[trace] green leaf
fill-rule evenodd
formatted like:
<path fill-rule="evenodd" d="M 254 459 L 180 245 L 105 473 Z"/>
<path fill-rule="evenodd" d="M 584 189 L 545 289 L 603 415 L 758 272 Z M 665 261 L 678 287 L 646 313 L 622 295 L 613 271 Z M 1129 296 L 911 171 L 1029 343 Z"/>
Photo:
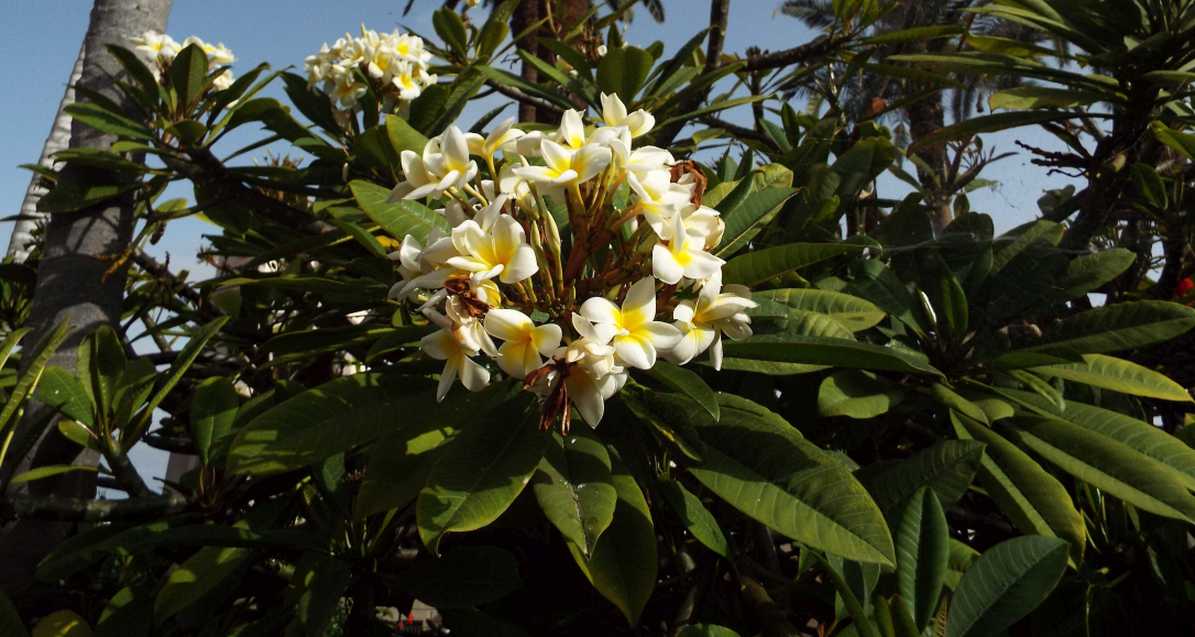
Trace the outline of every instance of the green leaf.
<path fill-rule="evenodd" d="M 722 240 L 714 252 L 718 255 L 733 255 L 748 244 L 780 211 L 784 204 L 798 192 L 798 188 L 784 187 L 769 187 L 751 193 L 742 203 L 723 214 L 725 229 Z"/>
<path fill-rule="evenodd" d="M 434 28 L 437 34 L 451 48 L 453 52 L 460 56 L 465 56 L 467 51 L 466 47 L 468 39 L 464 23 L 459 13 L 453 9 L 445 7 L 434 12 L 432 19 Z"/>
<path fill-rule="evenodd" d="M 841 255 L 861 251 L 864 247 L 843 243 L 792 243 L 753 251 L 738 256 L 728 261 L 723 267 L 723 279 L 725 283 L 752 286 L 762 283 L 775 276 L 789 272 Z"/>
<path fill-rule="evenodd" d="M 569 544 L 569 549 L 580 569 L 598 592 L 618 608 L 631 625 L 636 624 L 654 589 L 657 577 L 657 541 L 650 510 L 640 488 L 633 477 L 614 459 L 612 479 L 618 498 L 612 523 L 599 540 L 590 558 L 586 561 L 574 545 Z"/>
<path fill-rule="evenodd" d="M 1127 360 L 1099 354 L 1085 354 L 1081 363 L 1049 365 L 1030 368 L 1032 372 L 1045 376 L 1059 378 L 1132 395 L 1181 402 L 1195 402 L 1184 388 L 1164 375 Z"/>
<path fill-rule="evenodd" d="M 1061 469 L 1141 509 L 1164 516 L 1195 523 L 1195 498 L 1186 487 L 1177 471 L 1115 440 L 1101 436 L 1094 436 L 1083 427 L 1059 419 L 1044 417 L 1021 416 L 1015 419 L 1015 425 L 1006 425 L 1009 436 Z"/>
<path fill-rule="evenodd" d="M 892 517 L 904 508 L 909 499 L 921 488 L 928 487 L 934 491 L 939 501 L 949 507 L 960 499 L 970 486 L 983 456 L 984 445 L 972 440 L 944 440 L 905 459 L 893 461 L 883 461 L 867 465 L 856 471 L 856 477 L 871 493 L 878 506 Z"/>
<path fill-rule="evenodd" d="M 785 305 L 791 309 L 825 314 L 855 332 L 867 329 L 876 325 L 884 318 L 885 312 L 870 301 L 848 294 L 835 291 L 810 288 L 794 288 L 769 290 L 754 292 L 752 296 L 754 300 L 766 300 Z"/>
<path fill-rule="evenodd" d="M 155 600 L 153 620 L 159 624 L 190 607 L 210 592 L 229 585 L 228 580 L 236 574 L 252 555 L 250 549 L 212 546 L 202 548 L 179 566 L 170 571 Z"/>
<path fill-rule="evenodd" d="M 999 109 L 1018 110 L 1058 107 L 1072 107 L 1086 105 L 1105 100 L 1106 96 L 1098 93 L 1079 90 L 1072 88 L 1056 88 L 1032 85 L 1026 85 L 998 91 L 990 95 L 988 99 L 989 108 L 994 111 Z"/>
<path fill-rule="evenodd" d="M 1164 144 L 1179 153 L 1184 157 L 1189 160 L 1195 159 L 1195 135 L 1187 134 L 1171 128 L 1156 120 L 1151 123 L 1151 129 L 1155 137 Z"/>
<path fill-rule="evenodd" d="M 194 43 L 186 46 L 176 55 L 169 68 L 167 74 L 178 97 L 179 104 L 183 106 L 185 113 L 196 102 L 207 85 L 208 59 L 202 48 Z"/>
<path fill-rule="evenodd" d="M 1084 354 L 1100 354 L 1136 348 L 1172 339 L 1195 327 L 1195 309 L 1167 301 L 1130 301 L 1099 307 L 1069 316 L 1050 326 L 1041 339 L 1032 346 L 1010 352 L 1009 356 L 1032 353 L 1066 357 Z M 994 364 L 999 364 L 1001 359 L 997 359 Z"/>
<path fill-rule="evenodd" d="M 677 514 L 685 528 L 702 544 L 722 557 L 729 559 L 729 549 L 727 540 L 715 517 L 704 505 L 699 498 L 688 490 L 679 481 L 667 480 L 659 483 L 657 490 L 669 507 Z"/>
<path fill-rule="evenodd" d="M 293 606 L 296 623 L 310 635 L 324 635 L 340 607 L 341 598 L 352 579 L 351 564 L 331 555 L 315 552 L 306 552 L 297 562 L 288 589 L 288 606 Z"/>
<path fill-rule="evenodd" d="M 726 357 L 786 363 L 803 363 L 875 370 L 884 370 L 923 375 L 940 375 L 939 371 L 912 353 L 877 345 L 836 338 L 779 335 L 775 336 L 758 336 L 739 342 L 728 342 L 723 345 Z"/>
<path fill-rule="evenodd" d="M 597 84 L 603 92 L 617 94 L 626 104 L 632 104 L 638 91 L 647 77 L 654 61 L 650 53 L 642 49 L 630 46 L 614 47 L 599 61 L 597 68 Z"/>
<path fill-rule="evenodd" d="M 86 465 L 46 465 L 26 471 L 17 475 L 11 479 L 11 484 L 19 484 L 33 481 L 77 471 L 94 472 L 98 471 L 97 467 Z"/>
<path fill-rule="evenodd" d="M 1056 586 L 1066 566 L 1066 544 L 1058 539 L 1036 536 L 1027 536 L 1008 540 L 984 552 L 962 577 L 951 603 L 946 632 L 946 637 L 981 637 L 999 634 L 1037 607 Z"/>
<path fill-rule="evenodd" d="M 64 109 L 73 119 L 85 124 L 101 132 L 112 134 L 123 138 L 150 141 L 153 137 L 153 132 L 146 126 L 121 114 L 113 112 L 98 104 L 87 102 L 77 102 L 67 105 Z"/>
<path fill-rule="evenodd" d="M 517 560 L 511 553 L 503 549 L 490 546 L 460 546 L 446 552 L 441 558 L 421 558 L 399 575 L 398 588 L 437 608 L 460 608 L 480 606 L 500 599 L 522 587 Z"/>
<path fill-rule="evenodd" d="M 1180 439 L 1149 423 L 1115 411 L 1071 400 L 1065 402 L 1065 409 L 1061 409 L 1046 399 L 1033 393 L 1001 387 L 999 392 L 1031 406 L 1038 414 L 1052 416 L 1069 422 L 1097 435 L 1119 442 L 1176 470 L 1188 489 L 1195 491 L 1195 451 Z"/>
<path fill-rule="evenodd" d="M 0 412 L 0 433 L 7 429 L 14 417 L 23 406 L 26 400 L 35 390 L 45 368 L 51 358 L 68 335 L 71 325 L 65 320 L 55 326 L 53 331 L 43 337 L 36 347 L 30 361 L 14 387 L 10 391 Z M 0 462 L 4 459 L 5 450 L 0 448 Z"/>
<path fill-rule="evenodd" d="M 405 200 L 390 201 L 391 195 L 389 190 L 371 183 L 355 179 L 349 185 L 358 203 L 368 216 L 394 238 L 401 240 L 409 233 L 422 243 L 426 242 L 429 234 L 435 229 L 447 234 L 452 230 L 446 219 L 418 202 Z"/>
<path fill-rule="evenodd" d="M 980 441 L 987 445 L 978 473 L 978 481 L 1004 514 L 1023 532 L 1062 538 L 1070 543 L 1072 557 L 1076 563 L 1080 561 L 1086 545 L 1086 529 L 1082 518 L 1065 487 L 1036 461 L 1021 449 L 988 427 L 952 412 L 951 420 L 957 434 L 961 437 Z"/>
<path fill-rule="evenodd" d="M 130 431 L 126 430 L 126 437 L 122 437 L 121 443 L 125 450 L 132 446 L 146 429 L 153 413 L 180 380 L 206 346 L 220 331 L 230 317 L 220 317 L 200 327 L 190 334 L 187 342 L 168 370 L 162 383 L 152 394 Z"/>
<path fill-rule="evenodd" d="M 912 615 L 919 630 L 924 630 L 937 609 L 947 570 L 949 554 L 949 529 L 943 508 L 932 490 L 923 487 L 908 501 L 895 534 L 897 562 L 896 576 L 898 593 Z"/>
<path fill-rule="evenodd" d="M 490 411 L 483 420 L 463 429 L 441 453 L 416 501 L 415 510 L 419 534 L 425 545 L 436 553 L 443 536 L 449 533 L 470 531 L 484 527 L 498 518 L 522 491 L 530 480 L 543 455 L 547 438 L 527 418 L 519 416 L 524 401 L 518 401 Z"/>
<path fill-rule="evenodd" d="M 555 434 L 541 465 L 541 470 L 548 478 L 533 485 L 535 497 L 548 520 L 588 559 L 592 554 L 598 540 L 612 522 L 618 496 L 611 480 L 611 460 L 603 444 L 588 432 L 577 429 L 563 438 Z"/>
<path fill-rule="evenodd" d="M 44 370 L 35 394 L 37 400 L 55 409 L 60 410 L 66 417 L 90 426 L 94 426 L 94 407 L 88 394 L 74 374 L 57 367 L 51 367 Z"/>
<path fill-rule="evenodd" d="M 0 591 L 0 634 L 7 635 L 13 637 L 29 637 L 29 633 L 27 632 L 18 612 L 9 597 L 4 593 Z"/>
<path fill-rule="evenodd" d="M 418 431 L 422 427 L 452 425 L 457 426 L 475 417 L 478 409 L 485 410 L 488 396 L 471 395 L 439 406 L 435 400 L 434 386 L 429 380 L 397 375 L 358 374 L 337 379 L 298 394 L 260 414 L 238 431 L 229 451 L 228 468 L 231 473 L 271 474 L 300 468 L 400 429 Z"/>
<path fill-rule="evenodd" d="M 191 430 L 194 443 L 202 462 L 206 464 L 210 463 L 212 448 L 218 441 L 229 434 L 235 421 L 240 401 L 232 380 L 226 377 L 211 377 L 202 381 L 197 385 L 191 402 L 190 413 Z"/>
<path fill-rule="evenodd" d="M 919 139 L 909 147 L 907 152 L 913 153 L 920 149 L 945 142 L 966 139 L 978 134 L 1002 131 L 1023 126 L 1048 122 L 1072 119 L 1076 114 L 1051 110 L 1026 110 L 1013 112 L 999 113 L 974 117 L 937 130 Z"/>
<path fill-rule="evenodd" d="M 719 417 L 719 406 L 715 393 L 698 374 L 690 370 L 660 359 L 646 374 L 671 389 L 687 396 L 692 399 L 705 410 L 716 421 Z"/>
<path fill-rule="evenodd" d="M 387 114 L 385 118 L 385 129 L 392 148 L 396 156 L 400 156 L 402 151 L 407 150 L 418 153 L 422 152 L 428 141 L 427 137 L 412 127 L 400 116 L 393 114 Z"/>
<path fill-rule="evenodd" d="M 354 516 L 360 519 L 373 514 L 403 507 L 415 500 L 437 458 L 436 454 L 458 431 L 450 427 L 437 427 L 429 420 L 426 427 L 404 428 L 399 433 L 386 436 L 371 447 L 366 463 L 367 469 L 354 504 Z"/>
<path fill-rule="evenodd" d="M 675 637 L 740 637 L 739 633 L 729 628 L 723 626 L 712 624 L 690 624 L 681 628 Z"/>
<path fill-rule="evenodd" d="M 669 405 L 677 418 L 684 418 L 694 423 L 707 446 L 704 462 L 689 468 L 690 473 L 708 489 L 740 511 L 795 541 L 857 561 L 892 565 L 895 561 L 891 537 L 880 510 L 865 490 L 845 468 L 803 437 L 780 416 L 748 400 L 730 394 L 720 394 L 721 418 L 716 424 L 703 413 L 658 395 L 657 400 Z"/>
<path fill-rule="evenodd" d="M 841 370 L 823 379 L 819 388 L 817 401 L 819 414 L 826 417 L 841 416 L 857 419 L 866 419 L 873 418 L 887 412 L 894 405 L 899 403 L 904 393 L 897 387 L 881 381 L 873 374 L 859 370 Z"/>

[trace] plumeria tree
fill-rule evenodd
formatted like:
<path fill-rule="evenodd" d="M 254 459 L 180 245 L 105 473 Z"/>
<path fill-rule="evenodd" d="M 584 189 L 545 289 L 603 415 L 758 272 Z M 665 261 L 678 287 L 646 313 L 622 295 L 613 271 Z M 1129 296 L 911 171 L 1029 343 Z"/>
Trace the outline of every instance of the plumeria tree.
<path fill-rule="evenodd" d="M 905 151 L 889 130 L 835 103 L 802 110 L 767 89 L 832 69 L 910 74 L 897 64 L 865 62 L 895 42 L 937 36 L 968 40 L 958 24 L 882 32 L 883 3 L 837 2 L 831 33 L 782 52 L 723 53 L 727 1 L 712 1 L 710 27 L 664 57 L 664 45 L 632 46 L 612 27 L 633 2 L 594 11 L 552 42 L 508 31 L 517 2 L 439 9 L 432 34 L 362 30 L 316 48 L 299 73 L 240 67 L 224 46 L 150 31 L 110 49 L 124 70 L 115 83 L 130 112 L 99 98 L 70 107 L 75 120 L 119 138 L 108 152 L 63 152 L 64 170 L 45 174 L 44 211 L 63 216 L 118 196 L 134 202 L 139 232 L 110 261 L 129 270 L 120 319 L 81 342 L 75 374 L 49 363 L 67 328 L 22 345 L 20 277 L 11 273 L 0 293 L 8 333 L 0 351 L 7 368 L 1 435 L 26 403 L 48 406 L 48 433 L 104 459 L 99 466 L 44 464 L 12 473 L 11 485 L 86 472 L 127 499 L 31 498 L 6 489 L 0 511 L 7 519 L 68 521 L 76 531 L 37 564 L 37 580 L 56 597 L 0 597 L 0 625 L 13 634 L 94 630 L 96 634 L 396 634 L 414 607 L 436 609 L 434 628 L 455 634 L 886 635 L 1091 634 L 1095 619 L 1126 633 L 1147 613 L 1161 632 L 1186 626 L 1195 459 L 1186 420 L 1191 399 L 1173 359 L 1152 354 L 1195 326 L 1195 311 L 1180 303 L 1126 292 L 1095 308 L 1088 297 L 1121 279 L 1140 256 L 1122 248 L 1072 250 L 1057 220 L 1040 219 L 997 236 L 990 216 L 966 210 L 938 229 L 939 203 L 878 190 Z M 214 226 L 204 253 L 216 274 L 200 282 L 143 252 L 175 219 L 201 215 Z M 127 457 L 136 444 L 197 456 L 199 466 L 156 492 Z M 1062 1 L 1001 0 L 984 9 L 999 19 L 1046 22 Z M 461 121 L 466 104 L 490 93 L 518 103 L 535 118 L 501 118 L 507 102 L 473 122 Z M 1160 183 L 1142 174 L 1135 187 L 1152 194 L 1186 187 L 1177 167 Z M 261 129 L 242 149 L 225 149 L 230 130 Z M 172 180 L 194 187 L 189 200 L 162 200 Z M 1167 120 L 1163 143 L 1183 149 L 1179 120 Z M 990 119 L 937 133 L 951 139 L 994 125 Z M 270 143 L 286 151 L 252 164 L 247 157 Z M 508 51 L 536 74 L 506 71 Z M 273 83 L 284 87 L 286 103 L 262 94 Z M 1033 122 L 1079 116 L 1049 111 Z M 738 106 L 750 126 L 729 122 Z"/>

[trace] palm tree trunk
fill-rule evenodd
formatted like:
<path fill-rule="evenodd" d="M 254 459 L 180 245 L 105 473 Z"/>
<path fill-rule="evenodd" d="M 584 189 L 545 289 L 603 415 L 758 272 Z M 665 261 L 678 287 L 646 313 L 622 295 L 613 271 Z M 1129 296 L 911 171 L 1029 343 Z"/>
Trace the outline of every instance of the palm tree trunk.
<path fill-rule="evenodd" d="M 126 198 L 103 203 L 78 213 L 50 215 L 31 310 L 30 326 L 34 328 L 31 343 L 62 320 L 72 325 L 68 338 L 51 360 L 51 364 L 73 371 L 77 362 L 76 347 L 97 325 L 118 323 L 127 273 L 123 268 L 105 277 L 113 255 L 119 254 L 130 244 L 134 222 L 132 200 Z M 111 78 L 121 76 L 121 67 L 106 48 L 148 30 L 164 31 L 172 0 L 95 0 L 84 42 L 83 65 L 79 85 L 128 107 Z M 0 588 L 11 594 L 25 595 L 33 581 L 33 571 L 39 560 L 71 533 L 72 524 L 46 520 L 22 519 L 0 530 Z M 46 464 L 87 463 L 94 466 L 99 460 L 94 452 L 83 450 L 56 433 L 55 427 L 37 428 L 39 405 L 29 405 L 27 417 L 18 424 L 9 455 L 12 462 L 0 469 L 0 478 Z M 93 472 L 71 472 L 69 478 L 40 480 L 10 487 L 9 494 L 90 498 L 96 494 Z M 76 121 L 71 126 L 70 148 L 109 148 L 117 138 Z"/>
<path fill-rule="evenodd" d="M 40 184 L 40 176 L 33 174 L 19 210 L 20 218 L 14 225 L 7 250 L 7 256 L 18 262 L 23 262 L 28 258 L 33 246 L 33 232 L 37 225 L 45 221 L 47 215 L 37 211 L 37 204 L 46 191 Z M 85 47 L 81 45 L 72 70 L 63 96 L 59 104 L 49 135 L 44 144 L 38 164 L 48 168 L 54 168 L 53 154 L 69 147 L 71 133 L 72 117 L 63 109 L 75 101 L 75 84 L 81 79 L 84 60 Z"/>

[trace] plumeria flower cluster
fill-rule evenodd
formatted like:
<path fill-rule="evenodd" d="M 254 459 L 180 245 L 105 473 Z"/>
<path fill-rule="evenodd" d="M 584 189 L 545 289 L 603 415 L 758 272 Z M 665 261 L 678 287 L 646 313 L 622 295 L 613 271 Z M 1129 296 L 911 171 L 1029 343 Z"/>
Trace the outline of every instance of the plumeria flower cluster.
<path fill-rule="evenodd" d="M 353 111 L 369 88 L 365 80 L 373 81 L 381 94 L 393 103 L 405 103 L 418 97 L 426 87 L 436 83 L 437 76 L 428 72 L 428 64 L 432 57 L 420 37 L 396 32 L 381 34 L 361 26 L 361 36 L 355 37 L 347 33 L 332 44 L 323 44 L 318 52 L 304 59 L 309 87 L 321 87 L 343 111 Z"/>
<path fill-rule="evenodd" d="M 602 95 L 600 121 L 588 124 L 580 111 L 567 110 L 555 130 L 522 131 L 509 119 L 485 135 L 463 132 L 454 126 L 427 142 L 423 150 L 400 153 L 404 180 L 393 190 L 392 199 L 424 200 L 446 219 L 452 231 L 429 236 L 422 242 L 408 234 L 392 257 L 401 278 L 390 291 L 391 298 L 412 304 L 438 329 L 421 341 L 424 353 L 445 363 L 437 392 L 441 401 L 457 380 L 472 392 L 487 387 L 495 370 L 523 381 L 525 388 L 543 397 L 542 427 L 568 428 L 573 407 L 591 427 L 602 419 L 606 400 L 626 384 L 629 369 L 649 369 L 662 358 L 684 365 L 708 350 L 713 367 L 722 367 L 722 338 L 740 339 L 752 335 L 748 310 L 756 306 L 745 287 L 722 284 L 722 260 L 713 254 L 725 227 L 717 211 L 701 204 L 705 178 L 693 162 L 678 161 L 665 149 L 634 144 L 654 127 L 654 116 L 640 109 L 631 113 L 616 95 Z"/>
<path fill-rule="evenodd" d="M 168 35 L 154 31 L 147 31 L 141 35 L 130 38 L 136 52 L 147 62 L 156 79 L 160 80 L 162 74 L 167 70 L 174 59 L 183 49 L 190 45 L 196 45 L 204 52 L 207 58 L 210 72 L 230 65 L 235 61 L 235 57 L 230 50 L 221 43 L 213 44 L 194 36 L 189 36 L 180 44 Z M 220 90 L 228 88 L 234 81 L 232 70 L 226 69 L 213 81 L 213 89 Z"/>

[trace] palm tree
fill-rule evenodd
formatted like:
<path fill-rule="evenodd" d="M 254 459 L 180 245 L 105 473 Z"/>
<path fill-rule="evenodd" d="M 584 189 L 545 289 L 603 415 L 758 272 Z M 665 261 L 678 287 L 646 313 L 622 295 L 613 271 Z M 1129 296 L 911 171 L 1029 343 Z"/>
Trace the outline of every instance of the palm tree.
<path fill-rule="evenodd" d="M 64 320 L 71 325 L 70 335 L 51 360 L 51 364 L 73 371 L 77 363 L 76 348 L 85 336 L 102 324 L 116 325 L 121 315 L 126 272 L 123 268 L 108 274 L 112 255 L 120 254 L 130 244 L 135 214 L 130 199 L 107 201 L 74 214 L 52 215 L 47 225 L 31 310 L 32 342 Z M 95 0 L 83 46 L 83 64 L 78 86 L 128 107 L 112 79 L 121 76 L 121 67 L 106 47 L 148 30 L 164 31 L 173 0 Z M 24 593 L 32 582 L 33 570 L 41 558 L 68 536 L 71 524 L 44 520 L 23 520 L 0 529 L 0 588 L 11 595 Z M 98 454 L 93 450 L 83 450 L 56 433 L 56 426 L 38 427 L 44 420 L 32 412 L 16 426 L 8 456 L 14 460 L 0 470 L 0 484 L 6 484 L 12 475 L 46 464 L 98 464 Z M 9 487 L 7 495 L 21 493 L 38 497 L 94 498 L 96 487 L 93 472 L 70 472 L 67 478 L 39 480 Z M 71 125 L 70 148 L 109 148 L 117 139 L 76 120 Z M 28 412 L 44 410 L 31 404 Z M 59 178 L 72 179 L 68 173 Z"/>
<path fill-rule="evenodd" d="M 887 117 L 899 119 L 898 138 L 915 143 L 946 124 L 948 114 L 953 121 L 965 120 L 977 109 L 982 110 L 984 97 L 994 91 L 1010 87 L 1018 82 L 1013 76 L 973 75 L 956 77 L 957 86 L 946 89 L 938 81 L 901 78 L 874 72 L 863 71 L 854 75 L 838 95 L 838 105 L 850 119 L 857 121 L 871 117 L 891 104 L 903 105 L 886 113 Z M 1039 33 L 1006 21 L 994 21 L 969 13 L 967 9 L 988 4 L 991 0 L 894 0 L 887 5 L 871 28 L 876 34 L 924 26 L 966 23 L 972 33 L 1024 41 L 1036 40 Z M 935 227 L 941 230 L 952 218 L 951 201 L 956 190 L 951 188 L 947 176 L 958 171 L 944 143 L 921 145 L 913 158 L 924 199 L 933 210 Z M 825 29 L 836 23 L 832 0 L 785 0 L 780 7 L 782 13 L 799 19 L 812 28 Z M 875 54 L 876 59 L 903 53 L 938 53 L 956 50 L 961 44 L 956 38 L 938 38 L 896 43 L 881 47 Z M 828 68 L 825 73 L 842 72 L 840 67 Z M 812 80 L 825 83 L 824 75 Z"/>

